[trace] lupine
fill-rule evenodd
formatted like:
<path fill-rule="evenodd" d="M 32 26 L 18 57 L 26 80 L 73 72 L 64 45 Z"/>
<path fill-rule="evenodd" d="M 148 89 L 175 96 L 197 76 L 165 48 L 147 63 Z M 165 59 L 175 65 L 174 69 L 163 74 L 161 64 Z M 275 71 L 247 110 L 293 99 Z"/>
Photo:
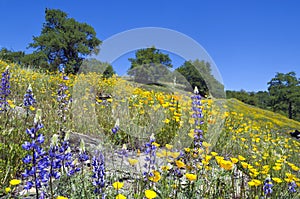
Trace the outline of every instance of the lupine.
<path fill-rule="evenodd" d="M 102 199 L 106 198 L 103 190 L 105 186 L 105 162 L 104 155 L 100 152 L 96 152 L 96 155 L 92 158 L 93 176 L 92 175 L 93 180 L 93 184 L 96 188 L 95 187 L 94 193 L 97 194 L 102 195 Z"/>
<path fill-rule="evenodd" d="M 10 80 L 9 65 L 4 72 L 3 71 L 1 80 L 0 95 L 0 112 L 6 111 L 7 109 L 8 104 L 7 99 L 8 95 L 11 93 L 10 89 L 10 85 L 9 78 Z"/>
<path fill-rule="evenodd" d="M 35 105 L 33 104 L 37 102 L 36 101 L 33 95 L 33 93 L 31 85 L 29 85 L 27 91 L 26 89 L 26 94 L 24 95 L 23 104 L 25 107 L 29 107 L 33 105 Z"/>
<path fill-rule="evenodd" d="M 143 172 L 144 179 L 146 180 L 154 175 L 150 170 L 155 170 L 156 154 L 157 147 L 155 146 L 154 141 L 155 143 L 155 138 L 153 134 L 152 134 L 150 138 L 150 141 L 145 144 L 146 149 L 145 150 L 145 154 L 147 155 L 145 159 L 145 164 L 143 166 L 146 170 L 147 171 Z"/>
<path fill-rule="evenodd" d="M 267 197 L 271 195 L 273 190 L 272 189 L 273 185 L 271 180 L 268 176 L 264 182 L 263 189 L 264 193 Z"/>
<path fill-rule="evenodd" d="M 79 163 L 79 165 L 74 163 L 74 160 L 73 162 L 69 162 L 68 165 L 70 168 L 69 172 L 68 173 L 69 176 L 71 176 L 80 171 L 84 172 L 83 171 L 83 168 L 84 164 L 88 159 L 89 161 L 89 157 L 85 149 L 85 148 L 84 144 L 85 145 L 83 140 L 81 140 L 80 145 L 80 150 L 78 156 L 77 154 L 77 159 Z"/>
<path fill-rule="evenodd" d="M 68 168 L 71 167 L 72 164 L 73 166 L 73 153 L 72 155 L 71 150 L 69 144 L 69 133 L 66 133 L 64 140 L 60 145 L 59 149 L 60 157 L 62 161 L 63 171 L 65 172 L 70 169 Z"/>
<path fill-rule="evenodd" d="M 111 130 L 113 134 L 116 134 L 119 130 L 119 119 L 117 119 L 115 124 L 113 128 Z"/>
<path fill-rule="evenodd" d="M 68 88 L 65 83 L 61 83 L 63 84 L 59 84 L 59 88 L 57 92 L 57 101 L 59 104 L 58 116 L 60 117 L 60 136 L 61 140 L 63 140 L 65 135 L 64 123 L 66 123 L 66 113 L 68 110 L 69 103 L 71 102 L 71 99 L 69 99 L 67 94 Z M 64 75 L 64 69 L 63 67 L 59 67 L 61 68 L 59 69 L 62 74 L 62 80 L 65 81 L 70 79 L 68 77 Z"/>
<path fill-rule="evenodd" d="M 24 188 L 27 190 L 31 189 L 34 186 L 36 190 L 36 198 L 43 198 L 44 194 L 43 193 L 39 194 L 39 189 L 41 189 L 42 185 L 42 184 L 47 183 L 49 177 L 47 174 L 47 169 L 49 165 L 49 161 L 48 160 L 45 152 L 42 148 L 41 145 L 44 141 L 44 137 L 42 134 L 38 134 L 38 132 L 42 127 L 43 129 L 43 125 L 41 122 L 41 110 L 39 109 L 36 114 L 34 121 L 34 127 L 30 129 L 26 129 L 26 133 L 28 134 L 30 138 L 30 142 L 25 142 L 22 146 L 23 149 L 32 153 L 23 158 L 23 162 L 26 164 L 30 164 L 29 168 L 25 170 L 24 174 L 23 172 L 23 177 L 29 179 L 26 184 Z"/>
<path fill-rule="evenodd" d="M 196 156 L 197 157 L 199 153 L 199 150 L 203 150 L 203 148 L 202 144 L 204 139 L 203 136 L 203 132 L 201 128 L 199 127 L 204 123 L 203 120 L 203 115 L 202 108 L 201 97 L 198 90 L 197 85 L 194 90 L 194 95 L 191 96 L 192 102 L 192 112 L 193 110 L 192 118 L 194 118 L 194 153 Z M 200 158 L 194 158 L 193 166 L 195 167 L 201 160 Z"/>
<path fill-rule="evenodd" d="M 296 192 L 296 188 L 297 186 L 295 182 L 293 181 L 288 183 L 288 188 L 289 192 L 294 193 Z"/>
<path fill-rule="evenodd" d="M 69 162 L 71 161 L 72 157 L 71 153 L 68 152 L 68 140 L 65 140 L 61 147 L 60 145 L 59 147 L 58 137 L 60 137 L 56 134 L 54 134 L 51 141 L 50 148 L 48 154 L 48 159 L 49 163 L 48 164 L 50 168 L 49 167 L 49 171 L 47 174 L 50 179 L 50 189 L 52 198 L 54 196 L 52 182 L 52 178 L 57 179 L 59 179 L 61 175 L 61 168 L 64 168 L 63 171 L 69 166 Z"/>
<path fill-rule="evenodd" d="M 199 149 L 202 149 L 203 136 L 203 132 L 200 128 L 200 125 L 203 124 L 203 115 L 201 105 L 202 107 L 201 101 L 201 97 L 200 95 L 197 87 L 195 87 L 193 96 L 191 96 L 192 102 L 192 112 L 193 110 L 192 119 L 193 117 L 195 122 L 194 125 L 194 153 L 198 154 Z"/>

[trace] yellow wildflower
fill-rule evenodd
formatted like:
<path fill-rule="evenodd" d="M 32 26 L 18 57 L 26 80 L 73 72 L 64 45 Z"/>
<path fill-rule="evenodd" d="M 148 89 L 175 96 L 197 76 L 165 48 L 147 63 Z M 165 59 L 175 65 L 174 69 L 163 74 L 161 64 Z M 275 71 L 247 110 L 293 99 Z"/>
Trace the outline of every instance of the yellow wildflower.
<path fill-rule="evenodd" d="M 8 193 L 12 190 L 11 189 L 10 187 L 6 187 L 5 190 L 6 193 Z"/>
<path fill-rule="evenodd" d="M 179 160 L 174 162 L 176 163 L 176 164 L 178 168 L 184 168 L 186 166 L 185 163 Z"/>
<path fill-rule="evenodd" d="M 167 144 L 165 145 L 168 150 L 171 150 L 173 147 L 173 145 Z"/>
<path fill-rule="evenodd" d="M 202 145 L 206 148 L 210 147 L 212 145 L 206 142 L 203 142 Z"/>
<path fill-rule="evenodd" d="M 188 134 L 188 136 L 194 139 L 195 135 L 194 130 L 192 128 Z"/>
<path fill-rule="evenodd" d="M 157 171 L 153 171 L 153 174 L 154 176 L 149 177 L 149 180 L 154 182 L 158 182 L 161 178 L 161 176 L 159 172 Z"/>
<path fill-rule="evenodd" d="M 224 158 L 225 157 L 219 156 L 215 156 L 215 158 L 218 164 L 220 164 L 220 163 Z"/>
<path fill-rule="evenodd" d="M 21 180 L 15 179 L 14 179 L 10 181 L 10 185 L 15 186 L 13 185 L 17 185 L 21 183 Z"/>
<path fill-rule="evenodd" d="M 241 161 L 245 161 L 247 159 L 243 157 L 244 156 L 238 155 L 238 159 Z"/>
<path fill-rule="evenodd" d="M 173 152 L 169 155 L 175 159 L 176 158 L 180 155 L 180 152 Z"/>
<path fill-rule="evenodd" d="M 116 199 L 126 199 L 126 197 L 122 194 L 118 194 L 116 197 Z"/>
<path fill-rule="evenodd" d="M 161 166 L 161 168 L 163 171 L 167 171 L 170 170 L 170 166 L 166 165 L 168 166 Z"/>
<path fill-rule="evenodd" d="M 135 159 L 128 158 L 129 164 L 133 166 L 139 162 L 137 161 L 139 160 Z"/>
<path fill-rule="evenodd" d="M 233 167 L 233 163 L 230 161 L 226 160 L 222 160 L 220 161 L 220 165 L 223 169 L 227 170 L 231 170 Z"/>
<path fill-rule="evenodd" d="M 57 196 L 57 198 L 55 199 L 69 199 L 67 197 L 61 196 Z"/>
<path fill-rule="evenodd" d="M 150 190 L 146 190 L 145 193 L 146 198 L 148 199 L 152 199 L 157 197 L 157 195 L 155 191 Z"/>
<path fill-rule="evenodd" d="M 248 168 L 249 164 L 245 162 L 241 162 L 241 164 L 244 169 Z"/>
<path fill-rule="evenodd" d="M 15 108 L 16 104 L 15 106 L 11 100 L 7 100 L 8 103 L 11 108 Z"/>
<path fill-rule="evenodd" d="M 236 158 L 230 158 L 233 163 L 236 164 L 239 160 Z"/>
<path fill-rule="evenodd" d="M 157 147 L 159 147 L 161 145 L 155 142 L 154 142 L 151 144 Z"/>
<path fill-rule="evenodd" d="M 187 173 L 185 175 L 187 179 L 191 181 L 195 181 L 197 179 L 197 175 L 193 174 Z"/>
<path fill-rule="evenodd" d="M 167 124 L 170 122 L 170 121 L 167 117 L 163 122 Z"/>
<path fill-rule="evenodd" d="M 279 178 L 275 177 L 271 179 L 273 180 L 273 181 L 277 183 L 281 183 L 283 181 Z"/>
<path fill-rule="evenodd" d="M 256 179 L 253 179 L 247 183 L 249 184 L 247 185 L 252 186 L 256 186 L 256 187 L 262 184 L 262 182 L 261 181 Z"/>
<path fill-rule="evenodd" d="M 124 185 L 124 183 L 118 181 L 113 183 L 113 187 L 117 190 L 121 189 Z"/>

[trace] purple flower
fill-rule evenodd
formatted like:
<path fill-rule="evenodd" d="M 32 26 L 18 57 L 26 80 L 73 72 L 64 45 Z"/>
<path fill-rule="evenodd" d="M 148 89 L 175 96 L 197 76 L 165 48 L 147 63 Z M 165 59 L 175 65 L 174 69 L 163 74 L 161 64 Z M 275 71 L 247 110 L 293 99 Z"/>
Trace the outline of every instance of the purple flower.
<path fill-rule="evenodd" d="M 89 158 L 89 157 L 85 151 L 84 152 L 80 154 L 78 159 L 80 162 L 84 162 L 88 160 Z"/>
<path fill-rule="evenodd" d="M 28 181 L 24 187 L 24 189 L 29 190 L 33 187 L 33 183 L 30 181 Z"/>
<path fill-rule="evenodd" d="M 296 192 L 296 188 L 297 186 L 295 182 L 293 181 L 289 183 L 288 184 L 288 189 L 291 193 L 295 193 Z"/>
<path fill-rule="evenodd" d="M 191 96 L 192 101 L 193 99 L 192 106 L 192 112 L 193 110 L 192 118 L 196 119 L 195 120 L 194 127 L 195 125 L 194 134 L 194 145 L 195 151 L 198 151 L 198 148 L 202 148 L 203 136 L 203 132 L 200 128 L 199 125 L 201 125 L 204 123 L 202 119 L 203 117 L 202 109 L 201 106 L 202 106 L 201 101 L 201 97 L 197 88 L 195 86 L 194 95 Z"/>
<path fill-rule="evenodd" d="M 103 189 L 105 186 L 105 164 L 104 155 L 100 152 L 96 152 L 96 154 L 92 159 L 93 174 L 92 178 L 94 179 L 93 181 L 93 185 L 96 187 L 94 191 L 94 193 L 98 194 L 102 194 L 103 196 Z"/>
<path fill-rule="evenodd" d="M 32 148 L 31 143 L 26 141 L 23 145 L 22 143 L 22 148 L 25 150 L 30 150 Z"/>
<path fill-rule="evenodd" d="M 115 134 L 116 134 L 119 129 L 119 127 L 117 126 L 112 128 L 112 133 Z"/>
<path fill-rule="evenodd" d="M 23 101 L 23 105 L 26 107 L 32 106 L 35 102 L 36 104 L 36 101 L 33 95 L 31 86 L 29 85 L 28 89 L 27 90 L 25 95 L 24 96 Z"/>
<path fill-rule="evenodd" d="M 31 162 L 32 160 L 32 156 L 30 155 L 28 155 L 26 156 L 22 159 L 25 164 L 27 164 Z"/>
<path fill-rule="evenodd" d="M 144 179 L 146 181 L 151 174 L 150 168 L 151 170 L 155 170 L 156 156 L 156 152 L 157 148 L 154 144 L 153 146 L 153 142 L 155 142 L 155 139 L 153 135 L 151 135 L 150 140 L 150 141 L 145 144 L 146 150 L 145 148 L 145 153 L 147 156 L 145 158 L 145 164 L 142 166 L 148 170 L 148 171 L 143 173 Z"/>
<path fill-rule="evenodd" d="M 39 134 L 36 140 L 39 144 L 42 144 L 44 141 L 44 136 L 41 134 Z"/>
<path fill-rule="evenodd" d="M 265 195 L 270 196 L 273 190 L 272 189 L 273 185 L 270 178 L 267 178 L 264 182 L 263 190 L 265 194 Z"/>
<path fill-rule="evenodd" d="M 0 112 L 7 111 L 8 104 L 7 99 L 8 95 L 11 93 L 10 88 L 10 81 L 9 83 L 10 76 L 8 68 L 2 73 L 2 75 L 0 87 Z"/>

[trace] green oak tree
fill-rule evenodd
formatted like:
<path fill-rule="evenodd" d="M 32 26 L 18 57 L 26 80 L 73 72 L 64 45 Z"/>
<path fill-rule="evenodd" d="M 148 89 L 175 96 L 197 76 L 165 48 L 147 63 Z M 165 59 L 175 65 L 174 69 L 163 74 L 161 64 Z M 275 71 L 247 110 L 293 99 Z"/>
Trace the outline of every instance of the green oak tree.
<path fill-rule="evenodd" d="M 20 64 L 21 63 L 23 58 L 25 55 L 26 54 L 22 51 L 16 51 L 10 50 L 6 48 L 2 47 L 4 48 L 1 48 L 0 53 L 0 59 L 5 61 L 12 62 Z"/>
<path fill-rule="evenodd" d="M 168 54 L 164 54 L 159 50 L 154 47 L 150 47 L 152 48 L 141 49 L 136 51 L 135 56 L 135 58 L 131 58 L 127 59 L 131 62 L 131 66 L 130 68 L 127 72 L 127 74 L 134 77 L 135 81 L 143 83 L 157 83 L 158 80 L 165 75 L 168 74 L 168 68 L 172 68 L 172 60 L 170 59 Z"/>
<path fill-rule="evenodd" d="M 82 62 L 86 56 L 95 53 L 99 53 L 99 46 L 101 42 L 96 36 L 94 28 L 87 24 L 78 22 L 73 18 L 69 18 L 67 14 L 61 10 L 55 9 L 45 9 L 45 22 L 41 31 L 41 35 L 37 37 L 33 37 L 33 42 L 29 44 L 29 48 L 34 48 L 35 50 L 32 56 L 36 60 L 45 63 L 45 61 L 48 65 L 49 70 L 57 70 L 57 68 L 60 64 L 64 64 L 66 68 L 64 70 L 68 73 L 76 73 L 79 69 Z M 30 60 L 31 57 L 27 58 Z"/>
<path fill-rule="evenodd" d="M 104 78 L 108 78 L 113 76 L 115 73 L 114 69 L 113 69 L 112 65 L 106 62 L 102 62 L 94 58 L 88 58 L 84 60 L 83 61 L 80 67 L 80 71 L 78 72 L 83 73 L 93 72 L 97 73 L 102 74 Z"/>
<path fill-rule="evenodd" d="M 223 83 L 222 85 L 212 74 L 211 67 L 209 63 L 202 60 L 201 61 L 197 59 L 198 60 L 190 61 L 186 61 L 183 65 L 176 69 L 176 71 L 180 73 L 189 83 L 192 87 L 193 89 L 196 85 L 197 86 L 199 91 L 202 96 L 209 95 L 220 98 L 224 98 L 225 96 Z"/>
<path fill-rule="evenodd" d="M 277 73 L 275 77 L 271 79 L 271 81 L 267 83 L 269 84 L 268 90 L 270 94 L 271 100 L 271 104 L 274 112 L 277 112 L 282 113 L 286 115 L 291 119 L 299 119 L 299 115 L 300 109 L 299 107 L 300 103 L 300 80 L 296 77 L 296 73 L 294 72 L 290 72 L 285 74 L 283 73 Z"/>

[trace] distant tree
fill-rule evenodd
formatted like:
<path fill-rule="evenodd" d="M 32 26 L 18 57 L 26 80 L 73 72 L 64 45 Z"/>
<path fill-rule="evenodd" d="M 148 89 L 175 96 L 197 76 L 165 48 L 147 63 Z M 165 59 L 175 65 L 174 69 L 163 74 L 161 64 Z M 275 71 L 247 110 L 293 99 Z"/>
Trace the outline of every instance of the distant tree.
<path fill-rule="evenodd" d="M 183 65 L 176 69 L 176 71 L 183 75 L 193 88 L 197 86 L 200 93 L 204 96 L 204 95 L 208 95 L 210 94 L 215 97 L 221 98 L 225 97 L 224 92 L 224 87 L 212 74 L 211 67 L 209 63 L 210 62 L 201 61 L 197 60 L 191 61 L 186 61 Z"/>
<path fill-rule="evenodd" d="M 0 59 L 5 61 L 12 62 L 20 64 L 21 62 L 21 61 L 25 55 L 26 54 L 22 51 L 15 51 L 9 50 L 6 48 L 2 48 L 0 51 Z"/>
<path fill-rule="evenodd" d="M 300 103 L 300 80 L 296 77 L 296 73 L 294 72 L 290 72 L 285 74 L 283 73 L 277 73 L 275 77 L 270 80 L 272 81 L 268 82 L 268 86 L 269 84 L 268 90 L 270 94 L 271 98 L 271 104 L 274 112 L 280 112 L 285 114 L 291 119 L 292 119 L 296 118 L 300 111 L 299 105 Z"/>
<path fill-rule="evenodd" d="M 32 67 L 44 70 L 48 70 L 49 69 L 49 65 L 47 61 L 48 59 L 46 55 L 42 52 L 34 52 L 36 53 L 26 54 L 21 60 L 21 61 L 23 65 L 28 67 L 32 66 Z"/>
<path fill-rule="evenodd" d="M 243 90 L 237 91 L 226 91 L 226 97 L 229 98 L 235 98 L 245 103 L 252 105 L 256 105 L 256 103 L 254 102 L 257 102 L 253 99 L 254 97 L 254 93 L 251 93 L 251 94 L 242 89 Z"/>
<path fill-rule="evenodd" d="M 135 52 L 135 58 L 131 58 L 127 59 L 131 62 L 131 68 L 129 69 L 132 69 L 138 66 L 141 66 L 146 65 L 149 67 L 152 65 L 157 64 L 161 64 L 163 65 L 171 68 L 172 66 L 171 62 L 172 62 L 168 54 L 164 54 L 154 47 L 150 47 L 152 48 L 141 49 Z"/>
<path fill-rule="evenodd" d="M 46 60 L 49 66 L 49 70 L 56 70 L 60 64 L 64 64 L 66 66 L 65 71 L 69 73 L 74 73 L 78 72 L 80 66 L 84 58 L 88 55 L 99 51 L 98 47 L 102 41 L 96 38 L 96 33 L 94 29 L 89 25 L 85 23 L 80 23 L 72 18 L 68 18 L 68 15 L 64 12 L 60 10 L 52 9 L 45 9 L 45 18 L 46 22 L 44 23 L 42 28 L 41 35 L 37 37 L 33 37 L 33 43 L 29 43 L 29 47 L 36 49 L 33 54 L 37 59 L 36 60 L 44 61 L 44 58 L 48 58 Z"/>
<path fill-rule="evenodd" d="M 103 77 L 107 78 L 112 77 L 115 72 L 113 68 L 109 63 L 103 62 L 100 61 L 94 58 L 90 58 L 83 60 L 82 64 L 80 67 L 80 72 L 82 73 L 95 72 L 101 74 L 103 74 Z"/>
<path fill-rule="evenodd" d="M 264 109 L 270 109 L 271 98 L 270 97 L 269 93 L 266 91 L 257 91 L 259 92 L 255 93 L 255 97 L 257 100 L 257 106 Z"/>
<path fill-rule="evenodd" d="M 152 48 L 141 49 L 135 52 L 135 58 L 131 58 L 127 59 L 131 62 L 131 66 L 130 68 L 127 72 L 127 74 L 134 77 L 136 82 L 150 83 L 148 82 L 156 83 L 159 79 L 161 77 L 168 73 L 168 69 L 166 68 L 171 68 L 172 66 L 171 62 L 172 62 L 168 54 L 164 54 L 154 47 L 150 47 Z"/>
<path fill-rule="evenodd" d="M 183 65 L 176 69 L 176 71 L 180 73 L 181 75 L 185 77 L 186 80 L 190 83 L 191 87 L 190 89 L 192 89 L 196 87 L 196 85 L 199 91 L 199 92 L 202 96 L 209 95 L 209 90 L 206 83 L 204 79 L 200 73 L 191 62 L 187 61 L 183 63 Z M 206 74 L 208 72 L 207 70 Z"/>
<path fill-rule="evenodd" d="M 112 77 L 115 73 L 114 69 L 113 69 L 112 65 L 108 65 L 104 71 L 103 73 L 103 77 L 108 78 Z"/>

